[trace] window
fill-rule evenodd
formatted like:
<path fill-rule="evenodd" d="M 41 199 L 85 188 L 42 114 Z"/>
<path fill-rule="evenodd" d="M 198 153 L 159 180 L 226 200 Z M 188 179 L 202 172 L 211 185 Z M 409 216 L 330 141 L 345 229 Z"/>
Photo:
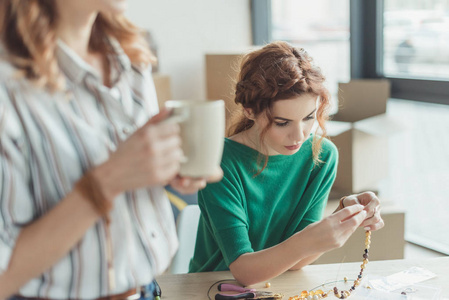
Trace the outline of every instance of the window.
<path fill-rule="evenodd" d="M 388 78 L 392 84 L 391 96 L 397 98 L 449 104 L 449 0 L 333 0 L 317 0 L 308 2 L 291 0 L 251 0 L 254 44 L 261 45 L 276 39 L 284 39 L 306 49 L 327 76 L 329 89 L 336 100 L 337 82 L 344 82 L 352 78 Z"/>
<path fill-rule="evenodd" d="M 268 26 L 269 33 L 260 40 L 259 44 L 275 40 L 283 40 L 289 42 L 294 46 L 303 48 L 313 57 L 315 64 L 321 68 L 327 79 L 327 86 L 333 97 L 331 98 L 336 99 L 337 94 L 338 82 L 347 82 L 350 78 L 350 64 L 349 60 L 350 46 L 349 21 L 349 0 L 336 1 L 334 0 L 316 0 L 312 2 L 308 2 L 293 0 L 274 0 L 265 2 L 266 8 L 271 13 L 264 26 Z M 254 0 L 253 5 L 259 5 L 264 1 Z M 259 13 L 257 16 L 252 17 L 260 17 Z"/>
<path fill-rule="evenodd" d="M 449 2 L 438 0 L 385 0 L 383 17 L 384 21 L 383 32 L 383 58 L 384 76 L 414 78 L 442 79 L 444 80 L 449 79 Z"/>

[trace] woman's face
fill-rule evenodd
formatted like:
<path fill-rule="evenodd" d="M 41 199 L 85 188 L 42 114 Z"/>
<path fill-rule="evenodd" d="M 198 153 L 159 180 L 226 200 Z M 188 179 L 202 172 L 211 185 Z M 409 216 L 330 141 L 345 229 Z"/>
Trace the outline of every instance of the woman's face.
<path fill-rule="evenodd" d="M 59 0 L 58 2 L 59 10 L 69 11 L 73 14 L 82 13 L 89 13 L 98 12 L 105 13 L 120 14 L 125 12 L 127 8 L 128 0 L 73 0 L 69 1 L 65 0 Z"/>
<path fill-rule="evenodd" d="M 97 8 L 100 12 L 107 13 L 122 13 L 126 11 L 128 2 L 127 0 L 98 0 L 92 1 L 94 0 L 87 1 L 92 2 L 96 2 L 94 3 L 98 6 Z"/>
<path fill-rule="evenodd" d="M 294 98 L 274 102 L 272 110 L 272 114 L 274 121 L 268 130 L 264 139 L 264 143 L 268 150 L 268 155 L 291 155 L 297 152 L 300 148 L 304 141 L 308 138 L 314 123 L 316 116 L 317 102 L 318 96 L 311 94 L 304 94 Z M 269 121 L 263 112 L 254 121 L 259 133 L 266 125 Z"/>

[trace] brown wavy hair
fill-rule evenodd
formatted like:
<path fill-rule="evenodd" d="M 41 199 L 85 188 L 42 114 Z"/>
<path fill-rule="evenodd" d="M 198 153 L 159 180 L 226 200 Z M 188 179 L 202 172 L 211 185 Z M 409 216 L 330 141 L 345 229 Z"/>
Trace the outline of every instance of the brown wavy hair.
<path fill-rule="evenodd" d="M 240 106 L 251 109 L 256 117 L 263 113 L 269 119 L 266 127 L 262 129 L 259 138 L 263 148 L 265 135 L 274 122 L 272 111 L 274 102 L 293 98 L 306 93 L 318 96 L 319 105 L 316 114 L 318 125 L 317 131 L 321 129 L 321 135 L 315 134 L 313 138 L 313 157 L 315 164 L 321 162 L 319 158 L 322 140 L 326 135 L 325 123 L 329 117 L 328 111 L 330 106 L 330 95 L 324 84 L 325 78 L 319 68 L 313 65 L 311 57 L 302 49 L 297 49 L 286 42 L 276 41 L 246 55 L 242 59 L 235 89 L 235 103 Z M 231 125 L 226 133 L 231 136 L 249 129 L 254 125 L 254 121 L 245 117 L 242 109 L 238 109 L 232 117 Z M 265 156 L 265 161 L 263 166 L 256 175 L 260 174 L 266 166 L 268 161 L 268 156 Z"/>
<path fill-rule="evenodd" d="M 10 60 L 24 76 L 40 86 L 44 86 L 53 91 L 62 89 L 63 81 L 55 54 L 57 38 L 56 33 L 56 27 L 58 20 L 55 0 L 0 0 L 0 38 Z M 113 51 L 105 37 L 109 36 L 117 39 L 126 54 L 134 65 L 138 67 L 144 67 L 155 61 L 141 32 L 138 28 L 121 15 L 104 14 L 99 13 L 94 23 L 89 43 L 89 49 L 110 55 Z"/>

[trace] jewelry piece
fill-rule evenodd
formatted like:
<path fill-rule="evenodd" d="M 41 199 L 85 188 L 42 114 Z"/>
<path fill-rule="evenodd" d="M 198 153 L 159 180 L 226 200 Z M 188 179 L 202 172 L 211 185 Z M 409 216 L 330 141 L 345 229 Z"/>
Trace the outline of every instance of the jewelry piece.
<path fill-rule="evenodd" d="M 371 231 L 366 231 L 365 236 L 365 247 L 363 257 L 363 261 L 361 265 L 361 269 L 359 274 L 355 280 L 353 284 L 349 290 L 341 290 L 340 292 L 336 286 L 331 290 L 327 292 L 323 292 L 322 290 L 310 291 L 302 291 L 300 295 L 297 295 L 289 298 L 289 300 L 315 300 L 322 299 L 328 297 L 333 291 L 334 296 L 340 299 L 344 299 L 348 298 L 355 289 L 359 286 L 363 276 L 363 272 L 365 269 L 369 261 L 368 259 L 371 240 Z M 348 279 L 345 277 L 343 281 L 346 283 Z"/>

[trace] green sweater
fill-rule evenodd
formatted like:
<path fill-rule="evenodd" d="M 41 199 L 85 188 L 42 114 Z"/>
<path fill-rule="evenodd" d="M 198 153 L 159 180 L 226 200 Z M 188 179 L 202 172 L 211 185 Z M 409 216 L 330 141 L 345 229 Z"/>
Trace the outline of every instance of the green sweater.
<path fill-rule="evenodd" d="M 312 154 L 312 135 L 302 146 L 298 152 L 292 155 L 281 155 L 269 156 L 268 164 L 261 174 L 254 177 L 255 172 L 261 167 L 257 151 L 237 142 L 226 139 L 221 166 L 225 175 L 221 182 L 210 184 L 197 195 L 201 212 L 194 255 L 190 263 L 190 272 L 215 271 L 228 270 L 231 263 L 244 253 L 259 251 L 279 244 L 307 226 L 321 219 L 328 195 L 336 175 L 338 152 L 334 144 L 327 140 L 323 140 L 320 158 L 324 163 L 314 166 Z"/>

